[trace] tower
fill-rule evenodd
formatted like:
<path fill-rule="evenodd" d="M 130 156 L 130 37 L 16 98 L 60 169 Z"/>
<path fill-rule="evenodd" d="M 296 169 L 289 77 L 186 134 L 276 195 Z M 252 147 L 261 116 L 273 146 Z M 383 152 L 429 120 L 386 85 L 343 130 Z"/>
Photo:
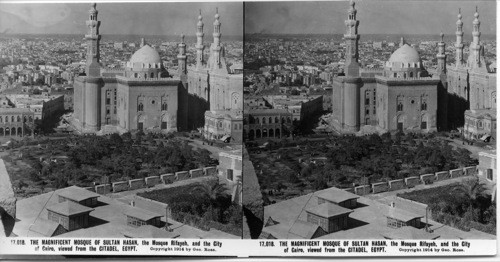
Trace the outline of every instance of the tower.
<path fill-rule="evenodd" d="M 441 35 L 441 42 L 438 43 L 438 53 L 436 57 L 437 57 L 437 75 L 447 74 L 446 73 L 446 57 L 445 50 L 444 35 L 441 31 L 440 37 Z"/>
<path fill-rule="evenodd" d="M 216 9 L 215 20 L 213 24 L 214 25 L 213 38 L 213 42 L 211 50 L 212 52 L 211 62 L 212 64 L 210 65 L 211 69 L 214 69 L 218 67 L 220 63 L 220 59 L 221 51 L 222 48 L 220 44 L 220 39 L 221 35 L 220 30 L 221 24 L 219 20 L 220 17 L 218 13 L 218 8 Z"/>
<path fill-rule="evenodd" d="M 92 3 L 89 12 L 89 20 L 85 21 L 88 28 L 88 32 L 85 36 L 85 40 L 87 41 L 87 50 L 86 75 L 89 76 L 96 77 L 100 76 L 100 68 L 99 59 L 100 61 L 99 45 L 101 37 L 99 34 L 100 21 L 97 20 L 98 11 L 96 9 L 96 3 Z"/>
<path fill-rule="evenodd" d="M 463 64 L 463 50 L 464 46 L 463 41 L 463 33 L 464 35 L 463 28 L 463 23 L 461 19 L 462 17 L 460 8 L 459 10 L 458 19 L 456 23 L 457 27 L 456 35 L 455 52 L 456 50 L 455 59 L 455 66 L 458 67 Z"/>
<path fill-rule="evenodd" d="M 181 79 L 181 81 L 185 82 L 186 78 L 187 71 L 186 60 L 186 45 L 184 42 L 184 34 L 181 34 L 181 43 L 178 45 L 179 49 L 179 54 L 177 55 L 178 61 L 178 72 Z"/>
<path fill-rule="evenodd" d="M 141 38 L 140 47 L 144 47 L 142 46 L 146 45 L 146 43 L 145 38 Z"/>
<path fill-rule="evenodd" d="M 447 76 L 445 47 L 444 38 L 444 34 L 441 32 L 440 36 L 441 40 L 438 44 L 437 64 L 437 68 L 436 75 L 440 78 L 440 82 L 438 84 L 438 88 L 437 93 L 438 97 L 437 110 L 437 127 L 440 131 L 449 129 L 448 128 L 448 91 Z"/>
<path fill-rule="evenodd" d="M 359 24 L 359 20 L 356 20 L 356 15 L 357 11 L 355 8 L 355 3 L 351 0 L 350 5 L 348 12 L 348 20 L 345 21 L 346 29 L 346 34 L 344 34 L 344 38 L 346 42 L 346 48 L 347 48 L 346 52 L 345 73 L 346 76 L 359 76 L 358 50 L 358 42 L 360 37 L 357 32 Z"/>
<path fill-rule="evenodd" d="M 197 38 L 196 51 L 197 49 L 196 65 L 196 69 L 201 69 L 203 65 L 203 50 L 204 52 L 203 37 L 204 36 L 203 29 L 204 25 L 202 19 L 201 10 L 200 8 L 198 19 L 197 28 L 197 32 L 196 34 Z"/>
<path fill-rule="evenodd" d="M 480 66 L 480 48 L 481 50 L 480 41 L 480 34 L 481 36 L 480 30 L 479 32 L 480 26 L 479 15 L 477 9 L 477 5 L 476 7 L 476 11 L 474 15 L 473 26 L 472 37 L 473 35 L 473 42 L 471 43 L 470 50 L 473 56 L 473 61 L 470 62 L 473 64 L 469 65 L 473 68 L 481 67 Z"/>

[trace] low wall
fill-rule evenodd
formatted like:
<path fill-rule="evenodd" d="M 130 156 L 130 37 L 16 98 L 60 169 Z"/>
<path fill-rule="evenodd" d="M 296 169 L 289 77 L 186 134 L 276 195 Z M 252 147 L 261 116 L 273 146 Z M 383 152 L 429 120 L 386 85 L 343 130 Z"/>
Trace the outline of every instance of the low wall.
<path fill-rule="evenodd" d="M 404 179 L 405 183 L 407 187 L 413 187 L 421 183 L 420 177 L 416 176 L 412 177 L 408 177 Z"/>
<path fill-rule="evenodd" d="M 83 188 L 92 192 L 95 192 L 95 187 L 85 187 Z"/>
<path fill-rule="evenodd" d="M 112 189 L 111 190 L 111 186 L 110 184 L 106 184 L 104 185 L 98 185 L 95 187 L 95 191 L 98 195 L 99 194 L 103 195 L 108 194 L 110 193 Z"/>
<path fill-rule="evenodd" d="M 436 180 L 436 175 L 434 174 L 425 174 L 420 176 L 420 179 L 423 184 L 427 184 L 432 183 Z"/>
<path fill-rule="evenodd" d="M 160 180 L 165 184 L 170 184 L 174 182 L 175 182 L 176 178 L 175 174 L 171 173 L 169 174 L 164 174 L 160 176 Z"/>
<path fill-rule="evenodd" d="M 203 169 L 205 176 L 216 176 L 217 174 L 217 168 L 215 167 L 207 167 L 203 168 Z"/>
<path fill-rule="evenodd" d="M 406 185 L 403 179 L 398 179 L 400 180 L 393 180 L 388 182 L 389 186 L 389 188 L 391 191 L 398 190 L 405 188 Z"/>
<path fill-rule="evenodd" d="M 354 188 L 354 193 L 358 195 L 363 195 L 370 194 L 371 192 L 371 186 L 369 185 L 365 185 L 363 186 L 359 186 Z"/>
<path fill-rule="evenodd" d="M 466 167 L 464 168 L 464 172 L 466 176 L 470 176 L 476 173 L 477 169 L 477 167 L 475 166 L 471 166 L 473 167 Z"/>
<path fill-rule="evenodd" d="M 384 192 L 388 191 L 388 183 L 386 182 L 381 182 L 377 183 L 373 183 L 372 186 L 372 191 L 374 194 L 377 193 Z"/>
<path fill-rule="evenodd" d="M 129 185 L 128 181 L 122 181 L 120 182 L 113 182 L 112 185 L 113 193 L 115 193 L 125 191 L 129 189 Z"/>
<path fill-rule="evenodd" d="M 347 191 L 346 192 L 354 193 L 354 188 L 347 188 L 343 190 Z"/>
<path fill-rule="evenodd" d="M 146 187 L 144 179 L 132 179 L 134 180 L 129 180 L 129 186 L 130 190 L 138 189 Z"/>
<path fill-rule="evenodd" d="M 452 178 L 456 178 L 462 176 L 463 176 L 463 169 L 453 169 L 455 170 L 450 170 L 450 177 Z"/>
<path fill-rule="evenodd" d="M 145 183 L 148 187 L 150 186 L 154 186 L 161 183 L 160 176 L 149 176 L 151 177 L 146 177 L 145 179 Z"/>
<path fill-rule="evenodd" d="M 194 169 L 189 171 L 191 179 L 192 178 L 200 177 L 204 176 L 204 174 L 203 169 Z"/>
<path fill-rule="evenodd" d="M 449 179 L 451 178 L 450 173 L 449 171 L 442 171 L 440 172 L 436 172 L 435 174 L 437 182 L 438 181 Z"/>
<path fill-rule="evenodd" d="M 185 171 L 179 171 L 181 172 L 177 172 L 175 173 L 176 177 L 177 182 L 178 181 L 185 180 L 190 178 L 190 176 L 189 172 Z"/>

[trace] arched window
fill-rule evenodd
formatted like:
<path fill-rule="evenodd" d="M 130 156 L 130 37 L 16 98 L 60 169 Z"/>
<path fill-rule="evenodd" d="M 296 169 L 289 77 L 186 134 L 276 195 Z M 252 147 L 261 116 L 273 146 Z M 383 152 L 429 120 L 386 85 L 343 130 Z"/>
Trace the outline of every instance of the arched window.
<path fill-rule="evenodd" d="M 141 103 L 143 102 L 139 103 L 137 107 L 137 111 L 143 111 L 144 109 L 144 105 Z"/>
<path fill-rule="evenodd" d="M 259 117 L 255 118 L 255 122 L 256 124 L 260 124 L 259 118 L 257 118 Z"/>
<path fill-rule="evenodd" d="M 0 123 L 3 122 L 3 118 L 4 117 L 0 116 Z"/>
<path fill-rule="evenodd" d="M 272 124 L 273 120 L 272 122 L 272 117 L 269 117 L 269 124 Z"/>
<path fill-rule="evenodd" d="M 262 124 L 266 124 L 266 119 L 264 116 L 262 119 Z"/>
<path fill-rule="evenodd" d="M 279 124 L 280 122 L 279 123 L 279 118 L 277 117 L 275 117 L 275 123 Z"/>
<path fill-rule="evenodd" d="M 15 117 L 13 116 L 11 116 L 11 122 L 15 122 Z"/>
<path fill-rule="evenodd" d="M 161 108 L 162 111 L 167 111 L 167 103 L 165 102 L 163 102 Z"/>
<path fill-rule="evenodd" d="M 410 78 L 413 78 L 413 72 L 410 72 L 409 75 Z"/>
<path fill-rule="evenodd" d="M 21 116 L 17 116 L 17 122 L 21 122 L 22 120 L 21 121 Z"/>
<path fill-rule="evenodd" d="M 397 111 L 400 112 L 398 111 L 403 111 L 403 103 L 402 102 L 398 102 L 397 107 Z"/>
<path fill-rule="evenodd" d="M 154 78 L 154 73 L 152 72 L 150 76 L 152 78 Z"/>

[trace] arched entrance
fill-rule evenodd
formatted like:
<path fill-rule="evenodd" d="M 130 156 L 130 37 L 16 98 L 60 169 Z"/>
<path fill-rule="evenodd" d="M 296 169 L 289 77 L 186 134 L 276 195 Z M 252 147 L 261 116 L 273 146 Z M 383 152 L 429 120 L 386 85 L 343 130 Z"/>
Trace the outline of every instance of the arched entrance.
<path fill-rule="evenodd" d="M 166 130 L 168 127 L 168 117 L 167 115 L 163 115 L 161 121 L 161 128 L 162 130 Z"/>
<path fill-rule="evenodd" d="M 22 136 L 23 135 L 22 130 L 21 126 L 20 128 L 19 126 L 17 129 L 18 136 Z"/>
<path fill-rule="evenodd" d="M 141 116 L 138 116 L 137 128 L 138 130 L 142 130 L 144 129 L 144 125 L 145 119 L 144 115 L 139 115 Z"/>
<path fill-rule="evenodd" d="M 267 129 L 263 129 L 262 132 L 262 136 L 263 138 L 267 138 L 268 136 L 268 134 Z"/>
<path fill-rule="evenodd" d="M 256 131 L 256 137 L 257 139 L 261 138 L 261 132 L 258 128 Z"/>
<path fill-rule="evenodd" d="M 15 136 L 16 134 L 16 128 L 11 128 L 11 136 Z"/>
<path fill-rule="evenodd" d="M 277 128 L 275 131 L 275 137 L 280 138 L 281 138 L 280 133 L 280 129 Z"/>
<path fill-rule="evenodd" d="M 274 137 L 274 130 L 273 129 L 269 129 L 269 136 L 270 138 Z"/>
<path fill-rule="evenodd" d="M 421 120 L 421 127 L 420 125 L 421 130 L 427 130 L 428 128 L 428 119 L 427 115 L 422 115 Z"/>
<path fill-rule="evenodd" d="M 254 130 L 250 130 L 248 134 L 248 136 L 249 140 L 253 140 L 255 138 L 255 134 Z"/>

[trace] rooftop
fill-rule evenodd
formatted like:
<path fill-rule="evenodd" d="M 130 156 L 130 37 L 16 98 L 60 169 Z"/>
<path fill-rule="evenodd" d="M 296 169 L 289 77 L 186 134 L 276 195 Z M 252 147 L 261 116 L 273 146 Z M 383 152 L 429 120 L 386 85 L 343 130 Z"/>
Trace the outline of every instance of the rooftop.
<path fill-rule="evenodd" d="M 154 64 L 161 63 L 161 59 L 158 53 L 155 49 L 150 46 L 146 44 L 138 50 L 131 56 L 130 63 L 135 64 L 133 63 L 150 64 Z"/>
<path fill-rule="evenodd" d="M 357 199 L 359 198 L 359 196 L 355 194 L 343 190 L 341 191 L 327 191 L 317 194 L 317 198 L 321 198 L 337 204 L 346 201 L 346 200 Z"/>
<path fill-rule="evenodd" d="M 418 53 L 416 49 L 412 47 L 405 43 L 405 44 L 395 51 L 391 56 L 388 62 L 407 63 L 417 63 L 421 61 L 420 55 Z"/>
<path fill-rule="evenodd" d="M 165 228 L 160 228 L 150 225 L 145 225 L 135 228 L 131 228 L 122 233 L 125 237 L 136 238 L 175 238 L 179 237 L 179 233 L 170 232 L 164 229 Z"/>
<path fill-rule="evenodd" d="M 56 230 L 60 225 L 57 223 L 53 221 L 41 218 L 40 218 L 35 221 L 35 222 L 30 228 L 30 232 L 29 237 L 52 237 Z"/>
<path fill-rule="evenodd" d="M 381 235 L 386 238 L 393 239 L 400 239 L 405 240 L 409 239 L 414 240 L 432 240 L 436 239 L 440 237 L 439 234 L 426 232 L 425 229 L 418 229 L 414 227 L 409 226 L 406 226 L 395 229 L 387 230 L 388 231 L 382 233 Z"/>
<path fill-rule="evenodd" d="M 306 211 L 313 214 L 326 218 L 329 218 L 347 214 L 348 214 L 354 211 L 353 210 L 345 208 L 335 204 L 333 204 L 326 202 L 315 207 L 307 209 Z"/>
<path fill-rule="evenodd" d="M 424 215 L 420 215 L 410 212 L 398 208 L 392 207 L 391 208 L 390 206 L 389 211 L 386 216 L 387 217 L 393 218 L 402 221 L 407 222 L 414 219 L 424 217 Z"/>
<path fill-rule="evenodd" d="M 47 207 L 47 209 L 53 212 L 66 216 L 71 216 L 84 213 L 90 212 L 94 210 L 93 208 L 90 208 L 74 202 L 72 201 L 65 201 L 60 203 Z"/>
<path fill-rule="evenodd" d="M 154 218 L 161 217 L 162 215 L 145 210 L 134 208 L 126 208 L 123 213 L 128 216 L 129 216 L 140 219 L 140 220 L 147 221 Z"/>
<path fill-rule="evenodd" d="M 58 195 L 65 198 L 79 202 L 90 198 L 99 197 L 100 195 L 96 193 L 90 191 L 76 186 L 70 186 L 59 191 Z"/>

